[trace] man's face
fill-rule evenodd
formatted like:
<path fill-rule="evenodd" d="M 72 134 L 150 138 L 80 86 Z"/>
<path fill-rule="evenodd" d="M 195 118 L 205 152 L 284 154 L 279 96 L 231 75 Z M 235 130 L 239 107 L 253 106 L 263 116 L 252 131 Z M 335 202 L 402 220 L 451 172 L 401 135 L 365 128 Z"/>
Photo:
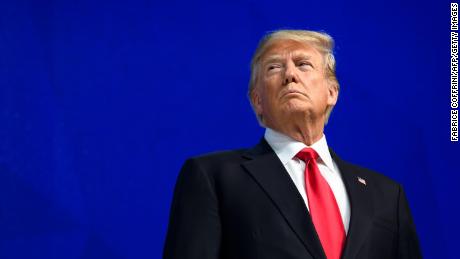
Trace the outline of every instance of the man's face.
<path fill-rule="evenodd" d="M 325 78 L 325 68 L 322 55 L 313 47 L 294 41 L 282 40 L 271 45 L 261 58 L 260 62 L 258 79 L 256 87 L 252 96 L 252 100 L 257 114 L 262 114 L 263 118 L 263 123 L 268 127 L 275 127 L 287 119 L 299 116 L 307 116 L 313 120 L 319 119 L 324 120 L 327 107 L 336 103 L 338 94 L 338 90 Z"/>

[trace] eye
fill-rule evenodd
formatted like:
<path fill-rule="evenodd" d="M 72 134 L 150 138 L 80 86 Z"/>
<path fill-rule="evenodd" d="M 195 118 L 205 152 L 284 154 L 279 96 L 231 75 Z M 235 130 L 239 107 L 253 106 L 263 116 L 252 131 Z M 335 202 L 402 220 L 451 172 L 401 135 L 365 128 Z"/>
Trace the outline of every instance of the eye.
<path fill-rule="evenodd" d="M 269 64 L 267 67 L 267 71 L 275 71 L 281 68 L 281 65 L 279 64 Z"/>
<path fill-rule="evenodd" d="M 313 68 L 313 66 L 310 62 L 306 61 L 302 61 L 298 63 L 298 66 L 302 69 L 306 69 Z"/>

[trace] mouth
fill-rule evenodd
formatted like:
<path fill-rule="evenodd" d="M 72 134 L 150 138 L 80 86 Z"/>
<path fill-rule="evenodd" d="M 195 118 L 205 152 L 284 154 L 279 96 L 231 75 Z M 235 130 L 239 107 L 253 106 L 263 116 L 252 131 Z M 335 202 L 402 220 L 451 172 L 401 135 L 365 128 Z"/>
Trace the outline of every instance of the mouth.
<path fill-rule="evenodd" d="M 305 97 L 309 97 L 306 94 L 300 91 L 294 90 L 289 90 L 285 92 L 282 95 L 282 97 L 292 95 L 301 95 Z"/>

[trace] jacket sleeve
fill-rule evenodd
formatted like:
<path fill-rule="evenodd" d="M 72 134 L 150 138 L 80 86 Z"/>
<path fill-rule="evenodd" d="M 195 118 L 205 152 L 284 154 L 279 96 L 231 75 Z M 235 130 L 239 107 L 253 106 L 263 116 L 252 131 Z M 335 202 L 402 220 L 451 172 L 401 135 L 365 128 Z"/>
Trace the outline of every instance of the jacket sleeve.
<path fill-rule="evenodd" d="M 398 220 L 398 258 L 402 258 L 406 259 L 413 258 L 415 259 L 422 258 L 422 256 L 416 231 L 414 223 L 412 218 L 407 200 L 404 192 L 401 185 L 399 189 Z"/>
<path fill-rule="evenodd" d="M 195 160 L 191 159 L 186 161 L 178 177 L 175 188 L 171 207 L 168 230 L 167 232 L 163 254 L 163 259 L 218 259 L 221 236 L 221 228 L 219 215 L 217 198 L 213 187 L 213 183 L 205 173 L 199 166 Z"/>

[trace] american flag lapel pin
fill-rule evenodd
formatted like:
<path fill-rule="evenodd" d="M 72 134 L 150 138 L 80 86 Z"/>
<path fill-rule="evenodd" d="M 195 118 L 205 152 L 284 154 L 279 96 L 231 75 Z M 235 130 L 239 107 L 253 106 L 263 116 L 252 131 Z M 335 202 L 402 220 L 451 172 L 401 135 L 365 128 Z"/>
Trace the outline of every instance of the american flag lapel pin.
<path fill-rule="evenodd" d="M 367 185 L 366 182 L 366 180 L 360 177 L 357 177 L 358 180 L 361 184 L 366 185 Z"/>

